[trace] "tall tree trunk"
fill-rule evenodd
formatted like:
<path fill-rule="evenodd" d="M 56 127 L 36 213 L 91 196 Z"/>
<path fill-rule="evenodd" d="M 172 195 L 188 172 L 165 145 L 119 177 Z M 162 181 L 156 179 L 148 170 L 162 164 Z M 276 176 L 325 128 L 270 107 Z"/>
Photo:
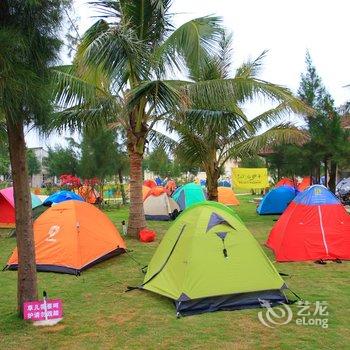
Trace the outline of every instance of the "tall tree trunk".
<path fill-rule="evenodd" d="M 328 187 L 328 160 L 326 156 L 324 159 L 324 173 L 325 178 L 324 183 L 325 181 L 325 186 Z"/>
<path fill-rule="evenodd" d="M 126 205 L 126 198 L 124 186 L 123 180 L 122 171 L 121 169 L 118 169 L 118 176 L 119 180 L 120 188 L 122 199 L 123 206 L 124 205 Z"/>
<path fill-rule="evenodd" d="M 137 238 L 140 230 L 146 227 L 146 223 L 143 205 L 142 187 L 143 183 L 142 172 L 142 163 L 143 155 L 133 150 L 129 151 L 130 163 L 130 205 L 128 225 L 128 235 L 132 237 Z"/>
<path fill-rule="evenodd" d="M 208 171 L 206 174 L 207 180 L 206 187 L 207 185 L 207 194 L 208 200 L 213 201 L 218 201 L 218 180 L 220 176 L 219 172 L 216 170 L 212 171 Z"/>
<path fill-rule="evenodd" d="M 330 165 L 330 170 L 329 183 L 328 183 L 330 191 L 332 191 L 334 194 L 336 190 L 336 182 L 337 168 L 337 164 L 335 161 L 331 160 Z"/>
<path fill-rule="evenodd" d="M 15 123 L 11 120 L 7 120 L 8 136 L 12 175 L 14 192 L 16 223 L 16 228 L 18 255 L 18 309 L 21 315 L 23 314 L 23 302 L 37 299 L 37 280 L 35 256 L 34 234 L 33 230 L 31 197 L 29 183 L 28 168 L 26 158 L 26 147 L 22 123 Z"/>

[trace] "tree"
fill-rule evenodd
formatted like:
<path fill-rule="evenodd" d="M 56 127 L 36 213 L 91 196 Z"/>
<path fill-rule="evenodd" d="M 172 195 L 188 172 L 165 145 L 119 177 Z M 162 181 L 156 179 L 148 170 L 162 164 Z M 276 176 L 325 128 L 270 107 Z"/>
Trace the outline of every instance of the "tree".
<path fill-rule="evenodd" d="M 23 128 L 26 124 L 41 125 L 49 114 L 51 110 L 51 81 L 49 68 L 57 58 L 60 46 L 60 41 L 58 37 L 63 6 L 67 5 L 67 1 L 51 0 L 44 1 L 22 0 L 1 0 L 0 5 L 0 120 L 5 120 L 8 140 L 15 200 L 17 245 L 19 258 L 18 275 L 18 307 L 21 314 L 24 301 L 37 299 L 37 289 L 34 240 L 32 223 L 31 200 L 28 178 L 28 166 L 26 160 L 26 147 Z"/>
<path fill-rule="evenodd" d="M 169 176 L 172 172 L 173 165 L 165 150 L 163 146 L 158 146 L 145 158 L 144 163 L 144 167 L 151 172 L 152 172 L 159 176 L 165 178 L 163 177 Z"/>
<path fill-rule="evenodd" d="M 240 157 L 240 158 L 255 154 L 266 145 L 289 141 L 293 142 L 305 139 L 305 134 L 291 125 L 283 124 L 276 125 L 276 121 L 290 111 L 298 113 L 305 112 L 306 108 L 302 102 L 294 97 L 288 89 L 259 79 L 257 76 L 264 54 L 254 61 L 243 64 L 236 72 L 235 77 L 230 77 L 230 50 L 231 38 L 223 32 L 220 49 L 216 55 L 208 56 L 201 66 L 191 69 L 191 76 L 197 83 L 189 88 L 189 94 L 192 104 L 188 110 L 174 118 L 169 119 L 170 128 L 175 130 L 180 138 L 177 147 L 187 160 L 197 165 L 206 172 L 207 180 L 207 192 L 209 200 L 218 201 L 218 180 L 224 168 L 225 163 L 230 159 Z M 265 97 L 277 103 L 276 107 L 249 121 L 242 111 L 242 104 L 256 97 Z M 259 135 L 262 124 L 271 128 Z"/>
<path fill-rule="evenodd" d="M 7 178 L 9 177 L 10 169 L 10 162 L 8 150 L 8 145 L 6 141 L 7 141 L 4 136 L 3 140 L 0 140 L 0 175 L 5 176 L 3 177 Z"/>
<path fill-rule="evenodd" d="M 308 147 L 300 145 L 288 144 L 284 144 L 282 145 L 278 145 L 272 148 L 273 153 L 267 156 L 266 159 L 268 164 L 269 172 L 276 182 L 283 177 L 289 177 L 293 178 L 297 175 L 303 176 L 309 174 L 312 169 L 318 164 L 306 160 L 312 160 L 311 153 L 311 149 Z"/>
<path fill-rule="evenodd" d="M 178 72 L 185 62 L 194 67 L 200 62 L 204 53 L 212 50 L 219 30 L 218 25 L 219 19 L 215 17 L 205 17 L 192 20 L 175 29 L 171 23 L 172 16 L 170 12 L 171 0 L 127 0 L 101 1 L 92 2 L 103 12 L 103 19 L 99 20 L 86 32 L 79 45 L 73 66 L 63 67 L 58 72 L 58 102 L 67 108 L 59 115 L 58 124 L 64 122 L 69 128 L 83 124 L 91 126 L 101 123 L 101 121 L 110 122 L 124 129 L 128 154 L 130 161 L 130 206 L 128 226 L 128 234 L 133 237 L 137 237 L 139 231 L 146 226 L 142 197 L 142 162 L 148 135 L 157 121 L 167 114 L 176 110 L 183 101 L 181 92 L 184 82 L 169 79 L 174 72 Z"/>
<path fill-rule="evenodd" d="M 68 174 L 77 175 L 78 171 L 79 161 L 77 152 L 75 147 L 70 143 L 67 148 L 61 147 L 63 146 L 58 145 L 53 148 L 49 148 L 47 157 L 43 161 L 44 166 L 46 167 L 49 175 L 58 177 L 58 179 L 61 175 Z"/>
<path fill-rule="evenodd" d="M 331 191 L 335 192 L 337 167 L 343 158 L 348 158 L 350 154 L 349 150 L 348 133 L 341 126 L 341 109 L 335 107 L 334 101 L 324 86 L 312 62 L 310 54 L 306 53 L 306 73 L 301 75 L 301 80 L 298 92 L 300 98 L 306 103 L 313 108 L 313 113 L 307 115 L 306 120 L 311 139 L 301 150 L 300 156 L 307 160 L 309 164 L 315 164 L 310 175 L 316 175 L 317 181 L 320 182 L 321 162 L 324 164 L 325 182 Z M 330 167 L 329 171 L 330 177 L 328 182 L 328 165 L 330 162 Z M 308 158 L 304 157 L 308 154 Z"/>
<path fill-rule="evenodd" d="M 41 166 L 33 150 L 31 149 L 27 149 L 27 154 L 28 172 L 30 177 L 32 177 L 37 174 L 39 174 L 41 170 Z"/>
<path fill-rule="evenodd" d="M 83 135 L 83 139 L 80 146 L 81 152 L 81 158 L 79 164 L 79 173 L 82 178 L 90 178 L 97 177 L 100 181 L 100 191 L 102 194 L 106 178 L 118 175 L 123 204 L 126 204 L 126 198 L 123 180 L 123 174 L 126 168 L 125 159 L 125 154 L 120 149 L 120 147 L 117 141 L 117 134 L 115 129 L 112 130 L 105 127 L 102 127 L 93 131 L 86 129 Z"/>
<path fill-rule="evenodd" d="M 240 167 L 247 168 L 258 168 L 265 167 L 266 164 L 262 158 L 256 155 L 251 155 L 253 156 L 243 157 L 239 163 Z"/>
<path fill-rule="evenodd" d="M 116 162 L 118 155 L 118 148 L 116 134 L 115 130 L 105 128 L 101 128 L 92 132 L 89 130 L 85 130 L 80 146 L 81 154 L 81 158 L 79 164 L 79 176 L 85 178 L 91 178 L 98 177 L 103 184 L 105 180 L 108 176 L 116 175 L 117 171 L 117 166 Z"/>

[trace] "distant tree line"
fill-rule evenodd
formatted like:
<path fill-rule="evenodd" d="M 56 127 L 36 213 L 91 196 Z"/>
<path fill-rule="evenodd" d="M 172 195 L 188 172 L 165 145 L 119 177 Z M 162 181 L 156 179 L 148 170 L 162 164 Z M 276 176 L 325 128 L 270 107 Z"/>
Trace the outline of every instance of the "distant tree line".
<path fill-rule="evenodd" d="M 273 153 L 266 157 L 269 168 L 276 178 L 280 178 L 281 176 L 308 175 L 312 177 L 316 183 L 320 183 L 322 174 L 324 177 L 324 181 L 331 191 L 335 192 L 337 173 L 338 170 L 350 166 L 350 131 L 342 127 L 342 122 L 346 115 L 343 107 L 336 107 L 333 99 L 324 86 L 313 64 L 309 52 L 306 55 L 306 72 L 301 75 L 301 80 L 298 92 L 299 98 L 312 108 L 312 113 L 305 115 L 305 121 L 309 136 L 309 141 L 300 146 L 294 144 L 280 145 L 273 147 Z"/>

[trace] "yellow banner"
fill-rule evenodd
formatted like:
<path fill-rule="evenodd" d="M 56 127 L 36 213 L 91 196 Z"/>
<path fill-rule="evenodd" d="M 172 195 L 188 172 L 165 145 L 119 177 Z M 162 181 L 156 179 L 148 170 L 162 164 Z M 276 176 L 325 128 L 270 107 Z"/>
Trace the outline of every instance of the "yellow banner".
<path fill-rule="evenodd" d="M 267 168 L 232 168 L 232 183 L 234 188 L 253 189 L 260 189 L 265 188 L 269 186 Z"/>

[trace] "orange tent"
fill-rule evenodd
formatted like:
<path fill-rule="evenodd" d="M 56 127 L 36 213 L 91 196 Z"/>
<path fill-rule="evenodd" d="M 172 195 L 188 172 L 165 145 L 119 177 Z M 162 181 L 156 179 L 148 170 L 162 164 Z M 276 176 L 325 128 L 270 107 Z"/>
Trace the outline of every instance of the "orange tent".
<path fill-rule="evenodd" d="M 100 195 L 96 190 L 89 186 L 84 186 L 86 185 L 79 187 L 78 191 L 77 191 L 79 196 L 80 195 L 85 201 L 86 202 L 91 204 L 95 204 L 100 196 Z"/>
<path fill-rule="evenodd" d="M 49 271 L 79 275 L 81 271 L 90 267 L 95 264 L 114 256 L 125 252 L 126 246 L 122 238 L 113 224 L 105 214 L 90 204 L 81 201 L 69 200 L 56 205 L 50 208 L 41 215 L 34 223 L 34 231 L 36 262 L 38 271 Z M 7 268 L 15 271 L 18 267 L 17 247 L 14 251 L 7 264 Z"/>
<path fill-rule="evenodd" d="M 148 196 L 150 191 L 151 191 L 150 187 L 144 186 L 142 186 L 143 202 Z"/>
<path fill-rule="evenodd" d="M 165 189 L 167 190 L 169 194 L 171 194 L 175 191 L 176 187 L 176 184 L 174 180 L 169 180 L 166 184 Z"/>
<path fill-rule="evenodd" d="M 304 177 L 300 183 L 298 184 L 297 188 L 299 191 L 303 191 L 310 186 L 311 186 L 311 179 L 309 175 L 308 177 Z"/>
<path fill-rule="evenodd" d="M 157 184 L 154 180 L 150 179 L 146 180 L 144 180 L 143 185 L 148 187 L 151 188 L 156 187 L 157 185 Z"/>
<path fill-rule="evenodd" d="M 218 187 L 218 201 L 226 205 L 239 205 L 239 202 L 234 193 L 230 187 Z"/>

